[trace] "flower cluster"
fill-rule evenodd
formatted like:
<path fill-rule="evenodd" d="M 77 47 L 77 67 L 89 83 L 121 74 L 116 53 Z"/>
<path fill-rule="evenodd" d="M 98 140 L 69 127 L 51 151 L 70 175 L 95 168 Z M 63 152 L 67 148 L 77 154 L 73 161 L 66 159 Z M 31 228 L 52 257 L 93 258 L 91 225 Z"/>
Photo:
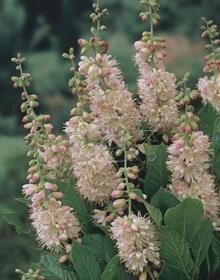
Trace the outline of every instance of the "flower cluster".
<path fill-rule="evenodd" d="M 112 222 L 111 227 L 112 236 L 116 240 L 116 244 L 119 251 L 119 255 L 121 259 L 125 264 L 128 270 L 138 275 L 143 272 L 150 262 L 152 264 L 157 268 L 160 266 L 159 249 L 159 239 L 157 235 L 156 231 L 150 220 L 139 215 L 132 215 L 129 217 L 126 216 L 122 217 L 118 217 Z"/>
<path fill-rule="evenodd" d="M 219 227 L 220 221 L 219 211 L 220 207 L 220 202 L 216 190 L 213 176 L 209 174 L 210 164 L 210 143 L 207 136 L 201 131 L 190 131 L 188 126 L 179 126 L 185 131 L 175 135 L 173 143 L 168 148 L 169 155 L 167 163 L 168 169 L 172 172 L 171 184 L 168 188 L 181 200 L 182 200 L 188 197 L 193 197 L 201 200 L 203 204 L 206 216 L 212 219 L 216 228 Z M 186 114 L 192 118 L 194 117 L 191 113 Z"/>
<path fill-rule="evenodd" d="M 70 174 L 71 164 L 69 153 L 69 143 L 60 136 L 57 137 L 52 134 L 52 125 L 47 123 L 50 117 L 47 115 L 37 115 L 34 109 L 38 104 L 36 95 L 28 94 L 27 87 L 30 85 L 31 75 L 23 73 L 22 68 L 23 59 L 19 53 L 17 57 L 12 60 L 17 64 L 17 68 L 20 72 L 20 77 L 13 77 L 14 86 L 17 86 L 23 89 L 22 98 L 24 102 L 21 107 L 22 112 L 26 114 L 23 120 L 25 124 L 24 127 L 30 131 L 25 139 L 30 148 L 28 155 L 30 159 L 27 179 L 30 183 L 23 186 L 23 193 L 31 202 L 30 206 L 31 212 L 30 218 L 31 218 L 33 227 L 37 230 L 37 238 L 42 246 L 55 251 L 61 251 L 68 243 L 69 239 L 78 238 L 80 230 L 79 223 L 72 209 L 67 206 L 62 205 L 61 199 L 63 198 L 63 193 L 59 191 L 56 182 L 58 180 L 62 180 Z"/>
<path fill-rule="evenodd" d="M 138 141 L 142 137 L 139 129 L 140 123 L 140 114 L 135 105 L 132 99 L 131 93 L 125 89 L 112 90 L 108 90 L 104 91 L 100 88 L 96 88 L 92 93 L 91 98 L 91 103 L 90 107 L 92 111 L 95 115 L 94 123 L 104 137 L 109 143 L 113 142 L 120 146 L 122 145 L 122 137 L 124 133 L 129 134 L 134 142 Z M 129 117 L 127 116 L 129 111 Z"/>
<path fill-rule="evenodd" d="M 143 116 L 145 120 L 149 123 L 151 127 L 157 131 L 164 131 L 175 126 L 175 122 L 178 115 L 177 105 L 175 100 L 176 92 L 175 78 L 174 74 L 166 72 L 166 71 L 161 69 L 159 70 L 154 69 L 151 71 L 143 71 L 139 80 L 138 81 L 139 96 L 140 96 L 142 103 L 140 108 Z"/>
<path fill-rule="evenodd" d="M 164 50 L 164 41 L 160 39 L 153 39 L 146 31 L 143 35 L 142 41 L 138 41 L 135 43 L 136 53 L 135 60 L 136 58 L 136 63 L 139 69 L 140 76 L 138 80 L 138 94 L 141 100 L 141 105 L 140 107 L 143 118 L 154 130 L 163 132 L 175 126 L 175 121 L 178 115 L 177 102 L 176 104 L 175 98 L 177 93 L 175 84 L 176 80 L 175 75 L 166 71 L 163 63 L 163 59 L 165 55 Z"/>
<path fill-rule="evenodd" d="M 111 193 L 116 187 L 119 184 L 115 168 L 113 164 L 113 159 L 108 150 L 107 151 L 107 147 L 101 144 L 95 144 L 89 141 L 89 137 L 92 133 L 91 134 L 90 124 L 82 121 L 77 117 L 73 117 L 67 124 L 66 132 L 67 132 L 71 140 L 72 146 L 72 157 L 74 170 L 74 174 L 77 179 L 77 187 L 81 195 L 86 198 L 90 201 L 95 202 L 101 204 L 109 198 Z"/>
<path fill-rule="evenodd" d="M 200 92 L 201 96 L 206 103 L 209 102 L 219 113 L 220 109 L 220 74 L 213 76 L 210 78 L 209 79 L 206 75 L 205 77 L 200 79 L 198 84 L 198 88 Z"/>

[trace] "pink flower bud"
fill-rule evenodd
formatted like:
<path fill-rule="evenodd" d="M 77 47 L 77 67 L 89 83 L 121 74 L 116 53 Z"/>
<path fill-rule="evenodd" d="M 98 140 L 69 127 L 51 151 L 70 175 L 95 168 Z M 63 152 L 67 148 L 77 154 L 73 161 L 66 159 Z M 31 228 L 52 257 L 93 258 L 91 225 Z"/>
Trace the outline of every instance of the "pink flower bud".
<path fill-rule="evenodd" d="M 113 207 L 117 209 L 117 210 L 122 209 L 124 209 L 126 206 L 126 200 L 124 199 L 118 199 L 113 202 Z"/>
<path fill-rule="evenodd" d="M 54 192 L 53 195 L 54 198 L 58 199 L 62 199 L 64 195 L 62 192 Z"/>
<path fill-rule="evenodd" d="M 47 190 L 56 191 L 58 187 L 57 186 L 56 184 L 48 182 L 47 181 L 44 185 L 44 186 Z"/>
<path fill-rule="evenodd" d="M 123 196 L 124 192 L 123 190 L 115 190 L 111 193 L 111 197 L 114 198 L 121 198 Z"/>
<path fill-rule="evenodd" d="M 59 262 L 62 263 L 66 262 L 68 259 L 68 255 L 64 255 L 59 258 Z"/>

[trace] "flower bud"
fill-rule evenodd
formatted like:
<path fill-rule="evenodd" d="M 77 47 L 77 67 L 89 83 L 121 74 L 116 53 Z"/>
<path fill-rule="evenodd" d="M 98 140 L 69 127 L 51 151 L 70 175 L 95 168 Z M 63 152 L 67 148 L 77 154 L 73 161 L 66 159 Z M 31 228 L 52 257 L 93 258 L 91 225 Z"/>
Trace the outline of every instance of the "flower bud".
<path fill-rule="evenodd" d="M 115 190 L 111 193 L 111 197 L 114 198 L 121 198 L 123 196 L 124 192 L 123 190 Z"/>
<path fill-rule="evenodd" d="M 118 210 L 124 209 L 126 206 L 126 200 L 124 199 L 118 199 L 113 202 L 113 207 L 117 209 Z"/>
<path fill-rule="evenodd" d="M 64 255 L 59 258 L 59 262 L 62 263 L 66 262 L 68 259 L 68 255 Z"/>

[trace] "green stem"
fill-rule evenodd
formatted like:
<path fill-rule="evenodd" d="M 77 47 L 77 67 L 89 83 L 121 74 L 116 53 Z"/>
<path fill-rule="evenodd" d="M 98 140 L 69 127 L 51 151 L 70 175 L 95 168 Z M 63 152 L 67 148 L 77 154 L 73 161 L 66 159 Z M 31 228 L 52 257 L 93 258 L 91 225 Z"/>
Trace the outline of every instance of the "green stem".
<path fill-rule="evenodd" d="M 154 34 L 153 20 L 153 16 L 151 4 L 149 8 L 150 16 L 150 28 L 151 38 L 153 38 Z"/>
<path fill-rule="evenodd" d="M 152 273 L 149 267 L 147 267 L 147 271 L 151 279 L 151 280 L 155 280 L 155 278 Z"/>
<path fill-rule="evenodd" d="M 128 216 L 130 217 L 132 211 L 131 198 L 129 196 L 130 191 L 129 182 L 127 171 L 127 156 L 126 147 L 124 150 L 124 171 L 125 181 L 128 197 Z"/>

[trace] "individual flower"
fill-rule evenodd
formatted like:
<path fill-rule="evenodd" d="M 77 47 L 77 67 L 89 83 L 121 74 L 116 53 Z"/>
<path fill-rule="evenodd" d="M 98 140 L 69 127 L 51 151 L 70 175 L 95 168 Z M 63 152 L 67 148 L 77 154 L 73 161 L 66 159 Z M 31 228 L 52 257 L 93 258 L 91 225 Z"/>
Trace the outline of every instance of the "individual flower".
<path fill-rule="evenodd" d="M 160 69 L 158 70 L 155 69 L 151 70 L 142 71 L 140 77 L 138 81 L 138 94 L 142 102 L 140 109 L 145 121 L 149 123 L 151 127 L 157 131 L 160 130 L 164 131 L 171 128 L 175 126 L 176 120 L 178 116 L 178 112 L 177 105 L 175 100 L 176 94 L 175 75 L 164 70 Z"/>
<path fill-rule="evenodd" d="M 206 75 L 205 77 L 200 79 L 198 84 L 198 88 L 200 92 L 202 99 L 203 97 L 204 102 L 208 102 L 218 111 L 220 111 L 220 74 L 215 75 L 217 76 L 213 76 L 209 79 Z"/>
<path fill-rule="evenodd" d="M 30 218 L 33 220 L 32 225 L 36 230 L 39 242 L 44 247 L 48 249 L 56 251 L 60 251 L 69 239 L 75 239 L 79 237 L 80 230 L 80 226 L 78 221 L 76 217 L 71 208 L 67 206 L 62 206 L 61 202 L 56 200 L 57 199 L 51 198 L 53 199 L 45 200 L 42 204 L 32 208 L 32 212 Z"/>
<path fill-rule="evenodd" d="M 125 89 L 115 90 L 111 90 L 103 91 L 101 88 L 97 87 L 91 92 L 90 104 L 90 108 L 95 115 L 94 125 L 99 129 L 101 133 L 104 137 L 109 143 L 114 142 L 119 146 L 122 144 L 121 141 L 122 134 L 125 133 L 129 135 L 133 138 L 134 142 L 141 138 L 140 127 L 140 122 L 141 118 L 138 110 L 130 92 Z"/>
<path fill-rule="evenodd" d="M 82 56 L 80 61 L 79 64 L 79 71 L 85 78 L 85 80 L 87 84 L 87 88 L 88 90 L 92 90 L 95 86 L 100 85 L 113 89 L 124 89 L 125 85 L 123 81 L 121 72 L 119 68 L 118 69 L 118 64 L 116 60 L 111 57 L 110 55 L 97 53 L 95 58 L 91 57 Z"/>
<path fill-rule="evenodd" d="M 74 174 L 77 179 L 77 188 L 82 196 L 90 201 L 95 202 L 101 204 L 109 198 L 113 190 L 115 190 L 118 184 L 119 184 L 119 180 L 116 176 L 116 170 L 113 164 L 113 159 L 108 150 L 106 146 L 102 145 L 91 144 L 84 145 L 79 149 L 72 149 L 72 156 L 73 162 Z"/>
<path fill-rule="evenodd" d="M 112 239 L 116 240 L 116 244 L 119 252 L 119 256 L 122 262 L 124 262 L 126 267 L 128 271 L 136 275 L 141 274 L 145 270 L 148 265 L 153 265 L 158 268 L 160 266 L 159 249 L 159 242 L 157 233 L 154 227 L 149 218 L 142 217 L 139 215 L 137 216 L 133 214 L 130 216 L 118 217 L 112 222 L 111 227 Z"/>

